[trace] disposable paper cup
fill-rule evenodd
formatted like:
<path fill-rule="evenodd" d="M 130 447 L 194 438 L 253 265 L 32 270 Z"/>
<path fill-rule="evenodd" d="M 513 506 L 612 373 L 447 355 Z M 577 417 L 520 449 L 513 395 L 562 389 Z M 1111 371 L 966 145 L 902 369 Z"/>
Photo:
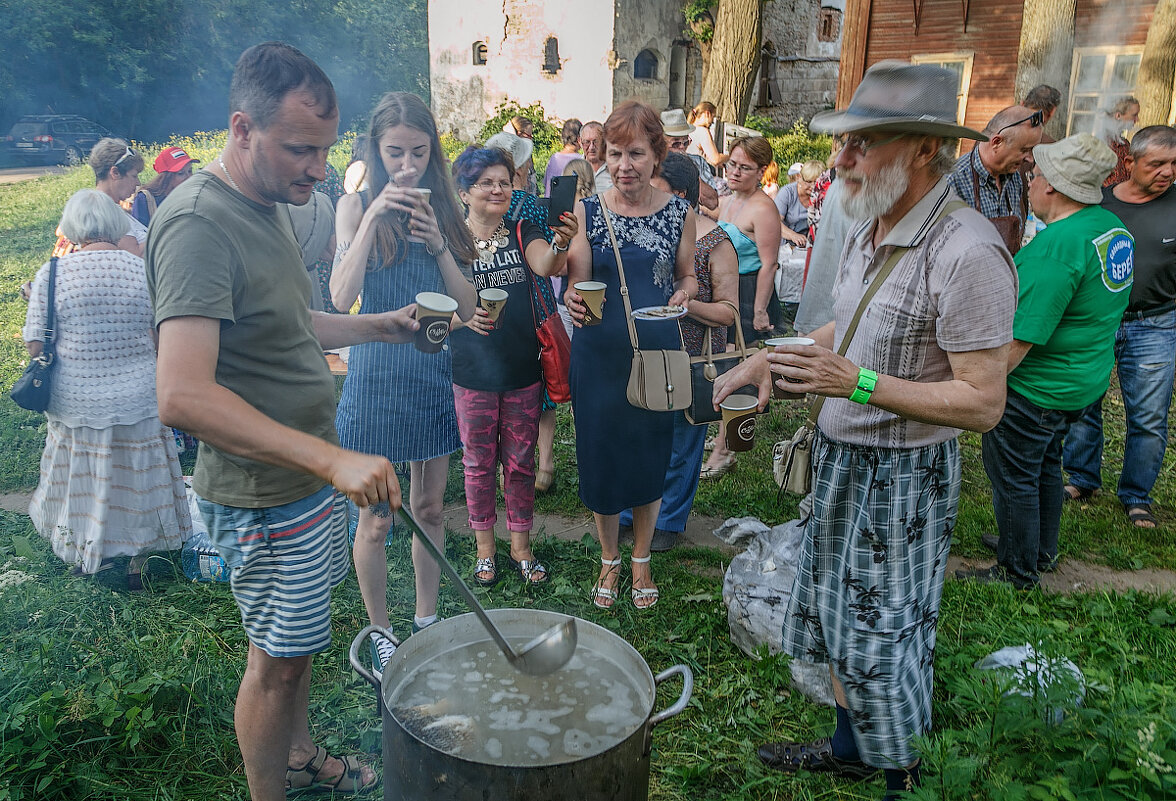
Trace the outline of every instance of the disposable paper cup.
<path fill-rule="evenodd" d="M 754 444 L 755 424 L 758 400 L 755 396 L 737 394 L 730 396 L 720 403 L 722 418 L 728 450 L 735 452 L 743 452 L 751 450 Z"/>
<path fill-rule="evenodd" d="M 582 325 L 589 326 L 596 325 L 602 322 L 602 310 L 606 284 L 596 281 L 586 281 L 574 283 L 574 289 L 584 300 L 587 310 Z"/>
<path fill-rule="evenodd" d="M 816 344 L 814 339 L 806 337 L 777 337 L 765 340 L 764 345 L 773 348 L 778 346 L 793 345 L 800 346 Z M 780 388 L 773 379 L 773 398 L 790 400 L 801 399 L 805 397 L 803 393 L 792 393 Z M 784 380 L 790 383 L 803 383 L 798 380 L 784 377 Z"/>
<path fill-rule="evenodd" d="M 414 346 L 423 353 L 435 353 L 440 352 L 447 337 L 452 316 L 458 307 L 457 301 L 443 294 L 431 292 L 423 292 L 416 295 L 415 300 L 417 305 L 416 318 L 420 325 L 414 337 Z"/>
<path fill-rule="evenodd" d="M 431 200 L 431 189 L 418 187 L 414 189 L 417 193 L 421 195 L 422 199 L 425 204 L 429 204 Z"/>
<path fill-rule="evenodd" d="M 504 290 L 497 288 L 487 288 L 479 291 L 479 297 L 480 305 L 488 312 L 491 322 L 497 322 L 503 308 L 508 298 L 508 293 Z"/>

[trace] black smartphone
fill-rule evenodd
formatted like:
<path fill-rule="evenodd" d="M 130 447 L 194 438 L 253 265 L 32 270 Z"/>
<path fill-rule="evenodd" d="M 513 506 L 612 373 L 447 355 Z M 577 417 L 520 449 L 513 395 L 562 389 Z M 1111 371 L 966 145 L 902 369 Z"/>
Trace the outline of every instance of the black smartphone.
<path fill-rule="evenodd" d="M 547 207 L 547 223 L 549 227 L 553 227 L 559 223 L 559 219 L 562 214 L 573 210 L 576 197 L 578 179 L 576 175 L 553 177 L 551 184 L 551 190 Z"/>

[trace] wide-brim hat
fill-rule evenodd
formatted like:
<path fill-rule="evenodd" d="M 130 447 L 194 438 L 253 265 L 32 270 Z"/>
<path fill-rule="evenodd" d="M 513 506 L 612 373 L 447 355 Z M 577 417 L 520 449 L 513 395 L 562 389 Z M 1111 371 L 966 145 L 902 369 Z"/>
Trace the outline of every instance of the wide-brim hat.
<path fill-rule="evenodd" d="M 510 133 L 502 132 L 494 135 L 486 141 L 485 148 L 497 148 L 505 151 L 511 156 L 513 164 L 516 169 L 521 167 L 532 157 L 534 145 L 532 140 Z"/>
<path fill-rule="evenodd" d="M 867 70 L 846 109 L 839 111 L 826 111 L 815 114 L 809 126 L 812 131 L 838 134 L 868 131 L 917 134 L 988 141 L 984 133 L 957 124 L 958 96 L 956 75 L 944 68 L 927 64 L 911 64 L 895 61 L 883 61 Z"/>
<path fill-rule="evenodd" d="M 1088 205 L 1099 205 L 1103 200 L 1102 184 L 1117 163 L 1117 157 L 1110 147 L 1093 135 L 1083 132 L 1065 138 L 1055 143 L 1037 145 L 1032 149 L 1036 168 L 1056 191 L 1077 202 Z"/>
<path fill-rule="evenodd" d="M 688 136 L 694 132 L 695 127 L 688 122 L 684 110 L 680 109 L 671 109 L 666 111 L 661 112 L 660 116 L 663 127 L 664 135 L 670 137 L 677 137 Z"/>

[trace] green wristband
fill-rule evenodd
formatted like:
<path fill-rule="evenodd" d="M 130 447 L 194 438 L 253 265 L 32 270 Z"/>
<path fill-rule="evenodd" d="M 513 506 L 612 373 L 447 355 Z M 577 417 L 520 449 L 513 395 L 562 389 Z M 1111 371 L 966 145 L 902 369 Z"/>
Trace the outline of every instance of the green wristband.
<path fill-rule="evenodd" d="M 860 368 L 858 378 L 858 385 L 849 397 L 850 401 L 864 405 L 868 404 L 872 393 L 874 391 L 878 377 L 877 372 L 864 368 Z"/>

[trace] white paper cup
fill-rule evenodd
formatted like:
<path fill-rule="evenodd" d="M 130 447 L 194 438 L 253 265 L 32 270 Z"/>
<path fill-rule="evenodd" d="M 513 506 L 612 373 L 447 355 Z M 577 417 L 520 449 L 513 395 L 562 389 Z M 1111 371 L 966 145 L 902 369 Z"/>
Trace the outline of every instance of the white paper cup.
<path fill-rule="evenodd" d="M 414 190 L 421 196 L 424 203 L 429 204 L 431 200 L 431 189 L 427 188 L 418 187 Z"/>
<path fill-rule="evenodd" d="M 799 346 L 816 345 L 815 340 L 807 337 L 778 337 L 765 340 L 764 345 L 773 348 L 780 346 Z M 804 393 L 791 393 L 779 388 L 773 379 L 773 397 L 779 399 L 803 399 Z M 803 383 L 799 380 L 783 377 L 788 383 Z"/>
<path fill-rule="evenodd" d="M 441 293 L 423 292 L 416 295 L 415 301 L 417 305 L 416 318 L 420 325 L 414 337 L 414 346 L 422 352 L 429 353 L 440 352 L 448 335 L 452 316 L 457 311 L 458 303 L 452 298 Z"/>
<path fill-rule="evenodd" d="M 589 326 L 596 325 L 602 322 L 602 310 L 606 286 L 603 282 L 595 281 L 584 281 L 575 283 L 573 287 L 583 299 L 587 309 L 582 325 Z"/>
<path fill-rule="evenodd" d="M 487 288 L 479 291 L 479 303 L 488 313 L 491 321 L 496 323 L 508 299 L 508 292 L 499 288 Z"/>

